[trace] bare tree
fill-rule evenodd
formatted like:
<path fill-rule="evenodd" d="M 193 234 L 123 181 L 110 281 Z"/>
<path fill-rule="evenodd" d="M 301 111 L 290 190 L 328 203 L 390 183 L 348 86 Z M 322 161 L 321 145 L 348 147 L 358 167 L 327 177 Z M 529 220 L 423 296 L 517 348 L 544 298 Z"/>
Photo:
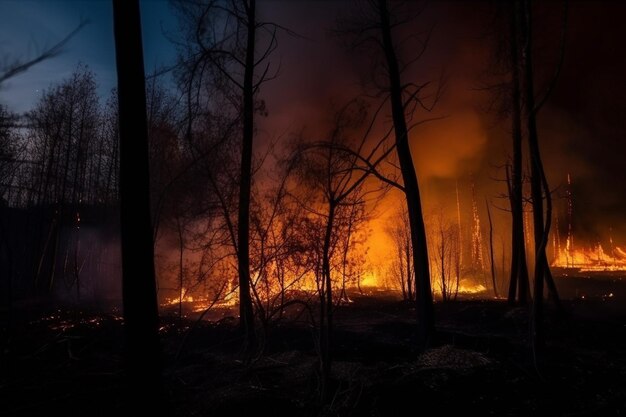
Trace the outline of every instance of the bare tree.
<path fill-rule="evenodd" d="M 496 268 L 494 255 L 493 240 L 493 224 L 491 214 L 490 206 L 488 200 L 486 200 L 486 205 L 488 218 L 489 228 L 489 245 L 490 265 L 490 269 L 492 281 L 492 284 L 494 292 L 494 296 L 497 298 L 499 297 L 497 285 L 496 272 Z"/>
<path fill-rule="evenodd" d="M 15 181 L 15 176 L 18 170 L 18 156 L 20 152 L 18 144 L 17 136 L 13 128 L 17 120 L 17 115 L 13 114 L 4 106 L 0 104 L 0 206 L 8 205 L 10 200 L 10 193 Z"/>
<path fill-rule="evenodd" d="M 71 275 L 70 284 L 75 286 L 77 296 L 80 296 L 80 269 L 79 248 L 81 240 L 80 229 L 80 216 L 83 206 L 97 202 L 96 184 L 102 160 L 102 137 L 99 130 L 100 112 L 95 77 L 88 68 L 80 65 L 71 77 L 44 94 L 35 108 L 27 115 L 30 167 L 31 177 L 25 181 L 32 183 L 29 203 L 39 206 L 41 216 L 38 223 L 43 242 L 35 275 L 35 288 L 46 277 L 46 291 L 52 291 L 57 273 L 57 261 L 60 255 L 64 257 L 63 268 L 59 272 L 67 279 L 66 275 Z M 69 237 L 62 239 L 62 229 L 72 229 Z"/>
<path fill-rule="evenodd" d="M 540 152 L 537 124 L 537 114 L 549 96 L 557 80 L 564 57 L 564 45 L 567 11 L 565 6 L 562 37 L 559 55 L 559 60 L 555 73 L 543 95 L 537 99 L 534 86 L 535 80 L 533 65 L 533 37 L 532 4 L 531 0 L 523 0 L 520 4 L 522 46 L 521 51 L 523 69 L 522 73 L 525 93 L 523 98 L 525 111 L 531 169 L 530 181 L 533 212 L 533 224 L 535 248 L 534 284 L 533 293 L 533 304 L 531 322 L 531 334 L 534 352 L 537 356 L 542 350 L 546 339 L 543 330 L 543 293 L 544 279 L 548 286 L 550 294 L 556 305 L 560 305 L 558 293 L 552 277 L 547 259 L 546 251 L 552 219 L 552 199 Z M 544 198 L 546 203 L 544 212 Z"/>
<path fill-rule="evenodd" d="M 393 241 L 395 248 L 397 254 L 391 265 L 392 271 L 400 285 L 404 300 L 410 301 L 414 299 L 414 270 L 412 266 L 412 251 L 410 229 L 408 214 L 405 208 L 400 208 L 387 228 L 387 233 Z"/>
<path fill-rule="evenodd" d="M 3 287 L 3 294 L 0 300 L 0 305 L 6 309 L 9 328 L 12 324 L 11 316 L 13 299 L 14 261 L 14 252 L 8 231 L 10 219 L 4 212 L 8 210 L 11 199 L 11 189 L 15 181 L 15 176 L 18 171 L 16 162 L 18 157 L 18 146 L 16 146 L 15 134 L 11 126 L 16 118 L 4 106 L 0 105 L 0 274 L 2 274 L 2 279 L 0 283 Z"/>
<path fill-rule="evenodd" d="M 410 224 L 413 250 L 413 263 L 415 270 L 416 295 L 418 318 L 418 329 L 422 344 L 426 345 L 434 333 L 434 313 L 430 283 L 430 275 L 426 235 L 421 205 L 421 197 L 409 145 L 409 128 L 406 121 L 406 110 L 411 101 L 417 98 L 421 87 L 415 86 L 415 92 L 409 95 L 408 99 L 403 98 L 406 88 L 401 79 L 401 74 L 392 33 L 393 28 L 402 22 L 400 20 L 392 21 L 388 6 L 387 0 L 379 0 L 378 4 L 383 52 L 385 56 L 389 78 L 389 95 L 396 140 L 396 147 L 405 191 Z"/>
<path fill-rule="evenodd" d="M 258 314 L 266 334 L 271 320 L 277 315 L 281 319 L 285 305 L 293 302 L 288 293 L 301 287 L 306 275 L 311 272 L 310 263 L 300 261 L 308 246 L 301 232 L 299 224 L 303 221 L 303 214 L 298 203 L 289 198 L 288 185 L 294 180 L 293 176 L 295 159 L 290 159 L 287 155 L 278 156 L 277 168 L 271 171 L 272 177 L 268 178 L 265 184 L 258 184 L 253 191 L 253 209 L 251 213 L 251 267 L 252 277 L 251 286 Z"/>
<path fill-rule="evenodd" d="M 194 85 L 202 84 L 206 72 L 212 71 L 219 87 L 226 92 L 224 96 L 233 107 L 232 115 L 241 122 L 241 142 L 238 208 L 236 228 L 237 241 L 236 250 L 239 280 L 240 321 L 247 345 L 251 347 L 255 344 L 253 303 L 250 288 L 250 211 L 253 165 L 253 148 L 255 133 L 255 113 L 264 112 L 264 103 L 256 98 L 261 85 L 276 76 L 270 73 L 269 57 L 277 47 L 277 31 L 280 27 L 269 22 L 262 22 L 257 19 L 256 0 L 241 0 L 231 1 L 209 0 L 194 2 L 186 0 L 177 0 L 173 2 L 187 27 L 187 50 L 184 59 L 185 74 L 183 78 L 188 87 L 189 104 L 197 98 L 191 90 Z"/>
<path fill-rule="evenodd" d="M 523 197 L 523 177 L 522 166 L 523 156 L 522 145 L 521 92 L 519 44 L 520 30 L 519 14 L 516 10 L 517 2 L 509 3 L 510 13 L 509 57 L 511 78 L 511 94 L 510 99 L 512 112 L 511 114 L 513 152 L 512 168 L 510 174 L 507 166 L 507 184 L 509 188 L 509 198 L 512 218 L 511 243 L 511 266 L 508 299 L 509 304 L 514 303 L 517 295 L 518 302 L 523 305 L 527 304 L 529 288 L 528 272 L 524 234 Z"/>
<path fill-rule="evenodd" d="M 440 209 L 434 219 L 434 223 L 431 227 L 430 241 L 431 245 L 431 263 L 433 266 L 433 270 L 439 277 L 439 287 L 443 303 L 444 302 L 457 300 L 460 280 L 460 249 L 458 237 L 458 226 L 444 216 L 443 209 Z"/>
<path fill-rule="evenodd" d="M 33 58 L 26 60 L 5 58 L 3 63 L 0 66 L 0 85 L 8 80 L 25 72 L 32 67 L 44 61 L 57 56 L 62 53 L 65 47 L 72 38 L 85 26 L 90 22 L 87 21 L 81 21 L 77 27 L 73 30 L 64 38 L 60 41 L 52 46 L 43 48 L 39 54 Z"/>
<path fill-rule="evenodd" d="M 368 0 L 352 21 L 342 22 L 342 29 L 338 31 L 352 38 L 351 47 L 364 49 L 366 45 L 379 52 L 376 62 L 379 68 L 375 69 L 374 82 L 377 92 L 376 97 L 381 98 L 383 103 L 388 103 L 395 137 L 394 145 L 402 179 L 401 189 L 405 194 L 410 225 L 413 253 L 413 266 L 415 273 L 415 287 L 419 344 L 426 347 L 434 331 L 434 314 L 427 243 L 418 182 L 409 145 L 409 132 L 417 126 L 438 117 L 434 117 L 415 121 L 414 116 L 417 108 L 428 112 L 432 111 L 442 92 L 443 82 L 439 82 L 435 91 L 427 91 L 432 82 L 417 83 L 405 80 L 407 71 L 422 55 L 427 48 L 430 32 L 421 37 L 414 33 L 404 36 L 400 31 L 422 11 L 413 2 L 390 2 L 386 0 Z M 402 59 L 401 50 L 410 39 L 417 40 L 417 49 L 410 58 Z"/>
<path fill-rule="evenodd" d="M 340 238 L 349 238 L 355 225 L 355 221 L 360 218 L 354 215 L 361 212 L 366 194 L 379 194 L 385 187 L 365 190 L 363 184 L 368 177 L 387 156 L 393 148 L 374 159 L 371 153 L 366 157 L 361 155 L 365 143 L 370 133 L 370 126 L 365 123 L 367 116 L 367 109 L 362 101 L 355 100 L 342 107 L 334 116 L 332 129 L 329 133 L 326 141 L 300 144 L 294 153 L 297 163 L 301 180 L 308 195 L 300 199 L 303 203 L 303 207 L 310 215 L 307 222 L 313 226 L 314 237 L 313 258 L 320 307 L 319 344 L 321 362 L 322 402 L 326 398 L 332 363 L 332 339 L 334 306 L 333 289 L 333 270 L 338 265 L 342 271 L 347 253 L 340 250 Z M 365 124 L 365 133 L 359 138 L 359 129 Z M 333 258 L 339 256 L 338 264 L 333 265 Z"/>

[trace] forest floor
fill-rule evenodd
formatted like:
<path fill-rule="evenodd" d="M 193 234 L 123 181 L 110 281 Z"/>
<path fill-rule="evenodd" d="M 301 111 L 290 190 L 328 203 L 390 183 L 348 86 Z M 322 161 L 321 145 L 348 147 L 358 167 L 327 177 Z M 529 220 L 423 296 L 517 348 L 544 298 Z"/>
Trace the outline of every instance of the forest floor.
<path fill-rule="evenodd" d="M 528 344 L 528 316 L 526 308 L 513 308 L 497 300 L 469 300 L 436 304 L 437 336 L 425 353 L 414 349 L 414 310 L 411 305 L 397 300 L 397 294 L 380 293 L 374 296 L 352 295 L 353 303 L 337 309 L 334 337 L 332 394 L 324 407 L 319 404 L 318 358 L 315 347 L 315 331 L 309 322 L 286 319 L 272 325 L 263 343 L 263 354 L 244 361 L 234 319 L 200 322 L 186 339 L 181 350 L 181 341 L 194 321 L 163 317 L 161 332 L 164 354 L 163 392 L 155 397 L 165 414 L 175 416 L 375 416 L 405 415 L 407 410 L 428 410 L 430 416 L 457 415 L 532 416 L 626 416 L 626 300 L 600 297 L 564 301 L 565 313 L 560 314 L 548 307 L 546 322 L 547 347 L 544 357 L 536 365 Z M 127 415 L 121 360 L 122 320 L 115 311 L 104 314 L 91 311 L 54 310 L 42 315 L 26 309 L 14 318 L 11 333 L 4 333 L 0 362 L 0 416 L 104 416 Z"/>

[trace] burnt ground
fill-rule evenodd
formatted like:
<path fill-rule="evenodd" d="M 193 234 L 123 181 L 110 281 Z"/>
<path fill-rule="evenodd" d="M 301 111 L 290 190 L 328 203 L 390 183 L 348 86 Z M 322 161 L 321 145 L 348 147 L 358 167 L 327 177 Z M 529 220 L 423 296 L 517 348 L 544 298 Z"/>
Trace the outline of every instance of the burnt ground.
<path fill-rule="evenodd" d="M 565 314 L 547 310 L 546 329 L 548 344 L 544 358 L 535 367 L 527 340 L 528 330 L 527 311 L 523 308 L 512 308 L 500 301 L 468 300 L 436 305 L 438 337 L 425 353 L 414 349 L 413 307 L 385 294 L 367 297 L 354 295 L 354 302 L 337 310 L 336 321 L 332 395 L 324 407 L 318 402 L 317 356 L 314 341 L 315 332 L 307 320 L 286 319 L 273 325 L 263 342 L 264 353 L 249 361 L 243 360 L 234 319 L 225 318 L 218 322 L 201 322 L 188 337 L 181 351 L 181 339 L 193 322 L 164 317 L 161 331 L 164 353 L 163 391 L 154 396 L 164 414 L 175 416 L 303 416 L 326 415 L 349 416 L 392 416 L 412 409 L 427 410 L 429 415 L 560 416 L 626 416 L 626 311 L 623 300 L 599 297 L 565 301 Z M 138 388 L 125 386 L 121 366 L 122 322 L 118 314 L 56 309 L 44 315 L 24 309 L 14 320 L 11 334 L 4 333 L 0 369 L 0 416 L 105 416 L 130 414 L 124 408 L 124 395 Z"/>

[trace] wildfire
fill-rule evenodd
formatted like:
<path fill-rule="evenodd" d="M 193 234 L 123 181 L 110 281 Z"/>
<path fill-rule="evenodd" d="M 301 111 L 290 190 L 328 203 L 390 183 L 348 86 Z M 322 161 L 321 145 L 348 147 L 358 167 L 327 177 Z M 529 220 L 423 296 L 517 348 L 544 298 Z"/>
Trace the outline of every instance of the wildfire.
<path fill-rule="evenodd" d="M 164 301 L 161 305 L 162 307 L 173 306 L 177 306 L 180 304 L 186 305 L 186 309 L 195 313 L 202 312 L 212 307 L 221 308 L 226 308 L 238 305 L 238 295 L 230 281 L 228 285 L 220 296 L 216 299 L 206 295 L 193 294 L 185 288 L 181 290 L 182 296 L 167 298 Z"/>
<path fill-rule="evenodd" d="M 601 245 L 599 244 L 591 248 L 571 249 L 571 245 L 567 245 L 565 249 L 558 250 L 557 255 L 553 261 L 552 266 L 557 267 L 578 269 L 582 272 L 617 271 L 626 271 L 626 252 L 618 246 L 614 247 L 610 254 L 606 253 Z"/>
<path fill-rule="evenodd" d="M 552 263 L 552 267 L 570 268 L 577 269 L 581 272 L 625 271 L 626 271 L 626 252 L 619 247 L 614 245 L 612 233 L 612 228 L 609 228 L 609 239 L 610 249 L 608 254 L 599 243 L 591 247 L 574 246 L 574 237 L 572 221 L 573 215 L 573 208 L 572 179 L 568 173 L 566 194 L 567 198 L 567 233 L 565 241 L 565 248 L 562 249 L 558 232 L 554 234 L 553 244 L 554 256 Z M 558 216 L 556 220 L 557 229 L 558 231 Z"/>
<path fill-rule="evenodd" d="M 377 274 L 375 272 L 369 271 L 364 274 L 362 279 L 361 280 L 361 285 L 365 287 L 374 287 L 379 286 L 379 282 Z"/>
<path fill-rule="evenodd" d="M 481 293 L 486 291 L 487 289 L 484 285 L 480 284 L 464 283 L 460 283 L 459 286 L 459 294 L 476 294 Z"/>
<path fill-rule="evenodd" d="M 183 296 L 178 296 L 167 298 L 161 303 L 161 307 L 177 307 L 182 304 L 184 311 L 187 312 L 199 313 L 211 308 L 229 308 L 237 306 L 239 302 L 237 287 L 230 284 L 223 289 L 218 298 L 196 293 L 192 295 L 192 291 L 183 288 L 181 292 Z M 379 290 L 401 291 L 398 287 L 388 286 L 382 283 L 382 278 L 376 271 L 369 271 L 365 271 L 361 277 L 359 286 L 361 293 L 372 294 Z M 473 295 L 487 292 L 487 287 L 470 279 L 462 279 L 458 285 L 458 295 Z M 295 291 L 310 293 L 317 291 L 315 284 L 305 282 Z M 334 288 L 335 294 L 339 296 L 340 288 Z M 434 290 L 437 294 L 439 290 L 438 286 L 433 284 Z M 346 299 L 347 303 L 353 302 L 346 293 Z M 356 287 L 350 287 L 352 291 L 356 291 Z"/>

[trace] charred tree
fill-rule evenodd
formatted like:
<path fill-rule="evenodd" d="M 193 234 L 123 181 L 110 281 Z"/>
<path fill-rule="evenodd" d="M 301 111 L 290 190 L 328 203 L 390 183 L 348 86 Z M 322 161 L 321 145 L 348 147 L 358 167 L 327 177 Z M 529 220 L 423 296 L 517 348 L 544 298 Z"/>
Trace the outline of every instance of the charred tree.
<path fill-rule="evenodd" d="M 126 341 L 126 367 L 131 383 L 143 384 L 140 389 L 152 396 L 154 392 L 147 388 L 158 388 L 160 372 L 160 351 L 158 331 L 158 310 L 156 294 L 152 230 L 150 218 L 149 177 L 149 157 L 147 131 L 145 83 L 139 4 L 137 0 L 113 0 L 113 6 L 118 92 L 120 146 L 120 215 L 122 254 L 124 325 Z M 141 403 L 143 408 L 155 403 L 152 399 Z"/>
<path fill-rule="evenodd" d="M 542 180 L 544 175 L 538 140 L 538 134 L 536 122 L 533 66 L 532 61 L 532 33 L 531 4 L 529 0 L 524 0 L 522 12 L 522 35 L 524 42 L 522 51 L 523 57 L 523 72 L 525 87 L 525 96 L 526 122 L 531 170 L 530 181 L 533 212 L 533 224 L 535 251 L 534 282 L 531 324 L 532 328 L 531 333 L 532 341 L 535 351 L 541 351 L 545 342 L 543 327 L 543 289 L 547 262 L 545 249 L 547 237 L 549 231 L 544 223 L 544 190 Z M 546 199 L 550 200 L 549 189 L 545 193 Z"/>
<path fill-rule="evenodd" d="M 510 55 L 511 85 L 511 100 L 512 112 L 511 116 L 512 130 L 512 145 L 513 155 L 511 175 L 509 189 L 509 199 L 511 208 L 512 224 L 511 237 L 512 241 L 510 279 L 508 297 L 508 303 L 513 304 L 516 300 L 524 306 L 528 301 L 528 292 L 529 286 L 524 231 L 522 165 L 523 161 L 522 140 L 521 95 L 519 35 L 519 1 L 515 1 L 510 7 Z"/>
<path fill-rule="evenodd" d="M 255 345 L 254 314 L 250 289 L 250 204 L 252 165 L 252 152 L 254 136 L 254 95 L 256 89 L 254 83 L 255 54 L 256 16 L 256 0 L 245 0 L 244 6 L 247 17 L 247 39 L 246 44 L 244 77 L 242 89 L 243 107 L 243 124 L 241 162 L 241 173 L 239 193 L 238 224 L 238 258 L 240 306 L 240 322 L 248 348 Z"/>
<path fill-rule="evenodd" d="M 490 206 L 488 201 L 486 201 L 487 214 L 488 218 L 489 228 L 489 245 L 490 265 L 490 269 L 494 294 L 495 298 L 499 298 L 498 290 L 497 287 L 496 270 L 494 253 L 493 242 L 493 224 L 491 214 Z"/>
<path fill-rule="evenodd" d="M 535 98 L 532 42 L 533 38 L 532 5 L 531 0 L 523 0 L 520 12 L 522 18 L 521 33 L 523 41 L 522 54 L 523 61 L 524 103 L 531 169 L 531 176 L 530 180 L 533 211 L 533 223 L 535 250 L 533 301 L 531 319 L 531 337 L 533 349 L 536 359 L 541 353 L 545 344 L 545 338 L 543 326 L 544 306 L 544 283 L 548 285 L 549 293 L 556 306 L 560 309 L 560 302 L 557 290 L 552 277 L 546 253 L 552 217 L 552 198 L 541 156 L 537 123 L 537 115 L 540 109 L 547 99 L 557 80 L 563 61 L 567 8 L 564 9 L 563 35 L 558 66 L 546 93 L 539 100 Z M 545 215 L 544 212 L 544 198 L 545 200 Z"/>
<path fill-rule="evenodd" d="M 415 271 L 415 292 L 419 341 L 419 345 L 426 346 L 434 333 L 434 312 L 430 276 L 428 252 L 419 187 L 408 141 L 408 129 L 405 114 L 405 106 L 403 100 L 403 89 L 400 77 L 400 71 L 397 57 L 395 52 L 387 0 L 378 0 L 378 9 L 383 50 L 389 78 L 389 91 L 395 137 L 395 142 L 405 193 L 411 233 L 411 241 L 413 249 L 413 264 Z"/>

